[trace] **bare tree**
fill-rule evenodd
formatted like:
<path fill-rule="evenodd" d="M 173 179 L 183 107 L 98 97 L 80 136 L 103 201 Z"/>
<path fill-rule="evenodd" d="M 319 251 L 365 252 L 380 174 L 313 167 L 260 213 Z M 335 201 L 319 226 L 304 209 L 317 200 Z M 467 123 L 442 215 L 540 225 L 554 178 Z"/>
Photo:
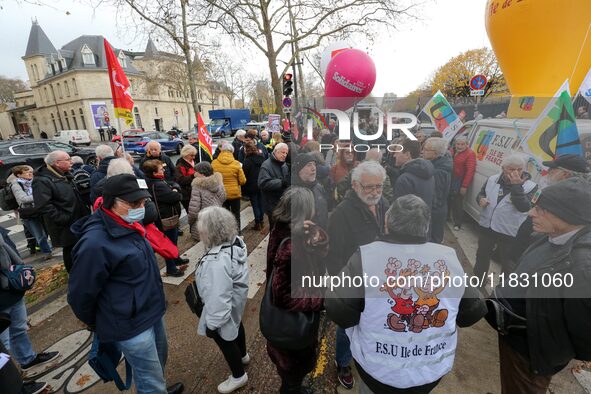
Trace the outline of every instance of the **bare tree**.
<path fill-rule="evenodd" d="M 0 76 L 0 103 L 10 102 L 14 102 L 14 93 L 17 92 L 26 90 L 28 88 L 25 82 L 19 79 L 13 78 L 15 79 L 4 77 L 6 76 Z"/>
<path fill-rule="evenodd" d="M 299 0 L 292 3 L 291 0 L 205 0 L 217 12 L 215 23 L 226 31 L 233 38 L 249 42 L 267 57 L 274 97 L 275 112 L 281 107 L 282 93 L 280 75 L 286 72 L 289 67 L 300 54 L 319 46 L 324 39 L 338 35 L 361 33 L 371 39 L 375 27 L 391 28 L 403 16 L 411 16 L 410 12 L 414 5 L 405 0 Z M 289 49 L 293 49 L 291 54 L 287 55 L 288 60 L 279 73 L 277 62 Z"/>
<path fill-rule="evenodd" d="M 197 53 L 196 48 L 201 48 L 209 46 L 203 40 L 199 40 L 199 32 L 206 26 L 210 19 L 212 8 L 203 6 L 202 2 L 183 0 L 91 0 L 95 7 L 99 7 L 104 3 L 112 4 L 117 7 L 118 17 L 126 23 L 131 24 L 130 28 L 135 28 L 136 32 L 145 32 L 147 27 L 152 27 L 151 32 L 167 38 L 178 48 L 184 59 L 184 64 L 189 85 L 189 91 L 195 117 L 198 112 L 198 104 L 196 90 L 196 79 L 194 73 L 194 59 Z"/>

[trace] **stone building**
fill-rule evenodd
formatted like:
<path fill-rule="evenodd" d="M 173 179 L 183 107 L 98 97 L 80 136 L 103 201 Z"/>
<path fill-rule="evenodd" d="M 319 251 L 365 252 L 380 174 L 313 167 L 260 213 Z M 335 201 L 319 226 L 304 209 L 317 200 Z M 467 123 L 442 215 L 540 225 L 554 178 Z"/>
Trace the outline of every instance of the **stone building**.
<path fill-rule="evenodd" d="M 99 140 L 98 128 L 107 125 L 124 130 L 129 128 L 121 121 L 119 126 L 114 114 L 102 36 L 83 35 L 56 49 L 38 23 L 33 21 L 25 54 L 22 58 L 29 77 L 30 91 L 20 92 L 15 97 L 16 107 L 9 110 L 18 131 L 29 130 L 36 138 L 43 129 L 51 138 L 57 131 L 64 130 L 86 129 L 94 140 Z M 127 76 L 131 86 L 129 90 L 135 102 L 133 111 L 135 123 L 131 128 L 143 128 L 147 130 L 168 130 L 174 126 L 185 131 L 196 122 L 191 106 L 188 85 L 184 76 L 183 57 L 159 51 L 150 38 L 144 52 L 135 52 L 112 48 Z M 230 104 L 220 91 L 219 84 L 207 80 L 202 72 L 197 78 L 198 103 L 203 118 L 208 122 L 208 110 L 218 108 L 228 108 Z"/>

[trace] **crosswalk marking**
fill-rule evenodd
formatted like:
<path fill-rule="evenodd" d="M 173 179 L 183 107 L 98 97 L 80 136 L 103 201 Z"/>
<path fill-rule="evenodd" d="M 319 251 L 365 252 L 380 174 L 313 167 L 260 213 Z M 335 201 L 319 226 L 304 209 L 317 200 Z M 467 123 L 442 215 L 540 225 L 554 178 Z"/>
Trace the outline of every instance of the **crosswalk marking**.
<path fill-rule="evenodd" d="M 11 212 L 4 215 L 0 216 L 0 223 L 3 223 L 12 220 L 16 219 L 16 217 L 15 213 Z M 2 211 L 0 212 L 4 212 L 6 211 Z"/>
<path fill-rule="evenodd" d="M 196 263 L 203 254 L 203 246 L 202 242 L 199 242 L 180 256 L 190 259 L 190 261 L 182 277 L 173 277 L 163 276 L 161 280 L 165 283 L 178 286 L 190 275 L 195 271 Z M 251 207 L 248 207 L 241 211 L 241 230 L 247 227 L 250 222 L 254 220 L 254 215 Z M 161 270 L 161 274 L 165 275 L 166 267 Z"/>

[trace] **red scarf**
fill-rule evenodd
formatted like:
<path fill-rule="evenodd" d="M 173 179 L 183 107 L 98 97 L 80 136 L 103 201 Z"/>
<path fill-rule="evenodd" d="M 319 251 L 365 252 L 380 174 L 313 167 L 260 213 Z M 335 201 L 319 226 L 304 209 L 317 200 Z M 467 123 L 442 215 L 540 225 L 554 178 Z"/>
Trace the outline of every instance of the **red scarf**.
<path fill-rule="evenodd" d="M 146 238 L 155 252 L 166 259 L 175 259 L 179 257 L 179 252 L 177 246 L 169 239 L 153 224 L 149 224 L 144 226 L 138 222 L 130 224 L 123 220 L 121 217 L 110 210 L 101 206 L 102 211 L 114 220 L 118 224 L 123 227 L 137 231 L 141 236 Z"/>

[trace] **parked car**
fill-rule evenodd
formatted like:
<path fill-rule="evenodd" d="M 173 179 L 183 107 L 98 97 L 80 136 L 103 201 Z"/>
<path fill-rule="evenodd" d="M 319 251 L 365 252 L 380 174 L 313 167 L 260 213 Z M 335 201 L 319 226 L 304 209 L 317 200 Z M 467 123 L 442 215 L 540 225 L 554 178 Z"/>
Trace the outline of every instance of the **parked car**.
<path fill-rule="evenodd" d="M 160 143 L 163 152 L 179 154 L 184 145 L 183 141 L 179 138 L 172 137 L 165 132 L 145 132 L 124 136 L 123 138 L 125 151 L 138 155 L 144 155 L 146 152 L 145 147 L 149 142 L 154 140 Z"/>
<path fill-rule="evenodd" d="M 456 136 L 463 135 L 467 137 L 469 146 L 476 154 L 476 169 L 473 182 L 467 192 L 464 202 L 464 209 L 473 219 L 478 220 L 481 210 L 476 201 L 476 196 L 488 178 L 493 175 L 501 172 L 501 163 L 504 157 L 512 153 L 521 153 L 528 164 L 526 169 L 533 177 L 533 181 L 538 182 L 540 174 L 536 169 L 535 160 L 522 149 L 521 141 L 527 134 L 535 120 L 529 119 L 484 119 L 477 121 L 468 121 L 466 125 Z M 591 165 L 591 120 L 581 120 L 576 120 L 584 156 Z"/>
<path fill-rule="evenodd" d="M 87 130 L 62 130 L 56 132 L 54 138 L 55 140 L 66 144 L 70 144 L 74 146 L 83 145 L 90 146 L 91 142 L 90 136 Z"/>
<path fill-rule="evenodd" d="M 141 129 L 130 129 L 123 131 L 122 134 L 124 137 L 138 134 L 145 133 L 145 131 Z M 112 139 L 111 142 L 117 142 L 121 141 L 121 135 L 117 134 L 119 135 L 115 135 Z"/>
<path fill-rule="evenodd" d="M 43 165 L 45 156 L 50 152 L 56 150 L 61 150 L 65 151 L 71 156 L 80 156 L 86 164 L 96 166 L 96 159 L 94 149 L 79 148 L 60 142 L 54 140 L 36 139 L 22 139 L 16 140 L 0 141 L 0 185 L 4 185 L 12 167 L 19 165 L 28 165 L 36 169 Z"/>

